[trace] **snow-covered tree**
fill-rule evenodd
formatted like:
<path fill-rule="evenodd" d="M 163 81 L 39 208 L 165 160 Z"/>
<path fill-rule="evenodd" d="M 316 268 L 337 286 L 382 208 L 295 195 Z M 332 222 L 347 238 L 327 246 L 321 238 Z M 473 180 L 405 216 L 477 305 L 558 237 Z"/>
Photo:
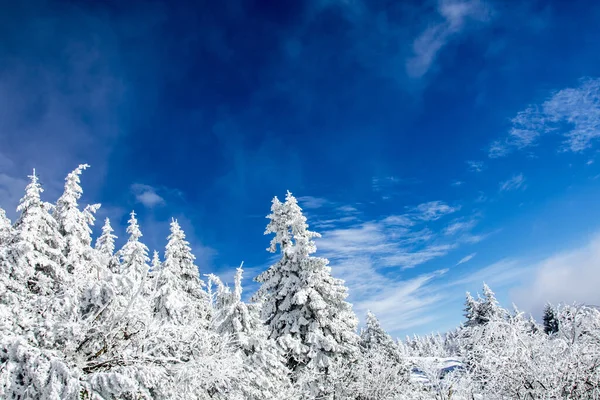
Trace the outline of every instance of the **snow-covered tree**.
<path fill-rule="evenodd" d="M 109 218 L 106 218 L 102 230 L 101 235 L 96 239 L 95 248 L 97 251 L 102 265 L 115 273 L 120 273 L 121 269 L 118 258 L 115 254 L 115 240 L 117 236 L 113 234 L 114 231 L 111 225 Z"/>
<path fill-rule="evenodd" d="M 148 247 L 140 241 L 142 234 L 139 227 L 135 212 L 131 211 L 128 226 L 126 231 L 129 235 L 128 241 L 118 253 L 118 255 L 121 261 L 121 273 L 129 277 L 135 282 L 139 282 L 146 277 L 149 268 L 148 264 L 150 260 L 148 256 Z"/>
<path fill-rule="evenodd" d="M 21 282 L 27 281 L 27 286 L 32 292 L 46 294 L 56 291 L 69 280 L 61 250 L 63 246 L 63 240 L 58 230 L 57 224 L 53 217 L 49 214 L 41 199 L 40 195 L 43 191 L 34 170 L 30 177 L 30 182 L 25 189 L 26 193 L 20 202 L 16 210 L 21 213 L 14 225 L 14 236 L 8 246 L 3 268 L 12 279 Z"/>
<path fill-rule="evenodd" d="M 255 298 L 263 301 L 262 315 L 267 325 L 270 338 L 274 339 L 286 354 L 288 367 L 294 371 L 307 367 L 323 370 L 340 359 L 354 359 L 357 355 L 358 349 L 357 345 L 358 339 L 356 332 L 357 321 L 350 304 L 346 302 L 347 290 L 343 281 L 332 277 L 327 259 L 311 256 L 316 250 L 313 238 L 321 236 L 308 230 L 306 219 L 292 194 L 288 191 L 285 203 L 281 203 L 275 196 L 271 209 L 270 220 L 265 233 L 275 235 L 268 250 L 275 253 L 278 245 L 281 251 L 281 259 L 255 279 L 262 284 Z"/>
<path fill-rule="evenodd" d="M 289 377 L 289 371 L 284 364 L 285 360 L 280 353 L 274 341 L 268 338 L 268 332 L 260 317 L 260 304 L 253 303 L 247 304 L 241 301 L 242 288 L 241 283 L 243 270 L 241 266 L 236 272 L 233 291 L 222 283 L 220 279 L 214 275 L 209 276 L 210 282 L 217 285 L 216 301 L 213 322 L 214 329 L 221 335 L 232 338 L 233 342 L 244 355 L 246 373 L 251 384 L 243 389 L 246 399 L 275 399 L 289 397 L 291 388 Z"/>
<path fill-rule="evenodd" d="M 185 234 L 176 220 L 172 220 L 170 227 L 171 231 L 165 251 L 165 258 L 157 278 L 157 287 L 154 300 L 154 312 L 157 318 L 165 320 L 178 324 L 184 324 L 190 319 L 207 319 L 209 311 L 208 306 L 208 296 L 203 289 L 204 283 L 199 276 L 199 270 L 195 263 L 195 257 L 192 253 L 189 244 L 185 239 Z"/>
<path fill-rule="evenodd" d="M 78 166 L 75 170 L 68 174 L 65 180 L 64 192 L 57 201 L 53 214 L 58 224 L 59 231 L 64 238 L 62 251 L 66 259 L 66 266 L 68 271 L 79 276 L 90 272 L 98 267 L 91 248 L 92 239 L 91 235 L 92 233 L 91 226 L 94 224 L 95 218 L 94 214 L 100 206 L 99 204 L 88 206 L 80 211 L 78 203 L 83 191 L 80 185 L 80 175 L 89 165 L 83 164 Z"/>
<path fill-rule="evenodd" d="M 367 313 L 366 324 L 365 328 L 361 330 L 360 339 L 360 345 L 364 352 L 373 351 L 381 352 L 386 357 L 388 357 L 396 362 L 400 363 L 401 361 L 400 352 L 397 345 L 391 337 L 381 326 L 380 322 L 372 312 L 368 311 Z"/>

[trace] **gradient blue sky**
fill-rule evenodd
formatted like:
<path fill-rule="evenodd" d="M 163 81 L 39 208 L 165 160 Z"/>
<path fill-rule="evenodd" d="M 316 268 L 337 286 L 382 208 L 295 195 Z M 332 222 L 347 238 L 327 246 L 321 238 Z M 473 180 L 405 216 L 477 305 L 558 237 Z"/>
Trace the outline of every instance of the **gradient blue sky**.
<path fill-rule="evenodd" d="M 86 201 L 103 203 L 99 218 L 110 216 L 122 241 L 128 211 L 137 210 L 148 247 L 163 250 L 171 216 L 179 219 L 193 245 L 202 273 L 217 272 L 229 280 L 236 265 L 245 260 L 248 292 L 255 287 L 249 280 L 274 260 L 265 250 L 270 238 L 263 235 L 271 199 L 290 190 L 300 199 L 312 228 L 322 233 L 318 254 L 330 258 L 334 274 L 347 280 L 352 303 L 361 319 L 370 308 L 394 336 L 448 329 L 460 323 L 465 290 L 477 292 L 485 279 L 506 307 L 513 302 L 538 317 L 545 301 L 600 303 L 600 206 L 600 172 L 597 139 L 600 135 L 600 4 L 594 1 L 537 1 L 445 0 L 424 2 L 347 0 L 266 1 L 252 0 L 180 2 L 116 1 L 37 1 L 3 2 L 0 18 L 0 204 L 13 218 L 30 170 L 36 166 L 50 202 L 58 197 L 66 174 L 82 161 L 93 165 L 82 177 Z"/>

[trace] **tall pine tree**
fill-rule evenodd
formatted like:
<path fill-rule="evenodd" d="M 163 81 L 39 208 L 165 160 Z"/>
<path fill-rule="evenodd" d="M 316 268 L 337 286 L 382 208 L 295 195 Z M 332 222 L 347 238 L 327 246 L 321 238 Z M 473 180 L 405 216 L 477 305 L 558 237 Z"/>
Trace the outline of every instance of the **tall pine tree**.
<path fill-rule="evenodd" d="M 94 214 L 100 206 L 99 204 L 88 206 L 83 210 L 79 209 L 78 201 L 83 193 L 80 183 L 80 175 L 89 165 L 83 164 L 78 166 L 75 170 L 68 174 L 65 180 L 64 192 L 57 201 L 53 215 L 57 221 L 59 231 L 64 238 L 62 250 L 66 260 L 66 266 L 68 271 L 77 275 L 76 281 L 81 281 L 83 276 L 98 267 L 94 265 L 97 261 L 93 255 L 91 246 L 92 240 L 91 234 L 92 234 L 91 226 L 94 224 L 95 218 Z"/>
<path fill-rule="evenodd" d="M 25 195 L 20 201 L 17 210 L 20 214 L 14 226 L 14 236 L 9 245 L 7 257 L 7 268 L 10 272 L 11 277 L 19 281 L 27 281 L 27 285 L 32 292 L 42 294 L 48 294 L 56 291 L 69 280 L 67 272 L 64 266 L 64 258 L 61 252 L 63 245 L 63 239 L 59 232 L 57 222 L 49 213 L 41 199 L 40 194 L 44 192 L 34 171 L 30 177 L 30 182 L 27 186 Z"/>
<path fill-rule="evenodd" d="M 317 250 L 313 238 L 319 237 L 319 234 L 308 230 L 308 226 L 296 199 L 288 191 L 285 203 L 281 203 L 275 196 L 271 207 L 270 222 L 267 227 L 265 234 L 275 233 L 268 250 L 275 253 L 279 245 L 282 258 L 255 279 L 262 284 L 255 298 L 263 301 L 262 315 L 267 325 L 270 338 L 274 339 L 286 354 L 288 366 L 293 372 L 306 367 L 323 370 L 340 359 L 354 358 L 358 352 L 356 331 L 357 321 L 350 304 L 346 302 L 347 290 L 342 280 L 333 278 L 327 259 L 311 256 Z"/>
<path fill-rule="evenodd" d="M 170 227 L 171 231 L 165 251 L 165 258 L 157 278 L 157 286 L 154 303 L 154 311 L 158 318 L 177 324 L 185 324 L 187 320 L 201 318 L 208 319 L 208 297 L 203 288 L 204 284 L 199 276 L 199 270 L 195 263 L 195 257 L 192 253 L 189 244 L 185 239 L 185 234 L 176 220 L 172 220 Z"/>

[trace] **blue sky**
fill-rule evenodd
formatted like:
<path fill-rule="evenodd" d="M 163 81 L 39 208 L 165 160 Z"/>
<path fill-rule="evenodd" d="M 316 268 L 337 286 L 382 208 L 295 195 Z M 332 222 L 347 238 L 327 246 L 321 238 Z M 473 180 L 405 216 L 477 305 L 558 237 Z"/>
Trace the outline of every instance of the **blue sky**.
<path fill-rule="evenodd" d="M 506 307 L 513 303 L 538 316 L 545 301 L 600 303 L 600 235 L 600 163 L 597 138 L 600 134 L 600 26 L 600 6 L 596 2 L 452 0 L 405 2 L 350 0 L 311 0 L 292 2 L 231 1 L 186 3 L 118 1 L 88 2 L 39 0 L 26 4 L 5 3 L 0 22 L 0 204 L 12 217 L 29 171 L 36 166 L 50 202 L 58 198 L 65 174 L 84 161 L 92 165 L 82 178 L 86 201 L 103 203 L 99 218 L 111 217 L 122 240 L 128 211 L 137 210 L 148 247 L 163 250 L 170 217 L 177 217 L 191 240 L 202 273 L 216 272 L 228 279 L 239 262 L 245 261 L 248 292 L 255 288 L 249 280 L 273 261 L 264 232 L 271 199 L 290 190 L 300 199 L 312 228 L 322 233 L 318 254 L 330 258 L 334 274 L 347 280 L 353 305 L 361 318 L 370 308 L 394 336 L 450 329 L 461 321 L 464 291 L 477 292 L 486 280 Z"/>

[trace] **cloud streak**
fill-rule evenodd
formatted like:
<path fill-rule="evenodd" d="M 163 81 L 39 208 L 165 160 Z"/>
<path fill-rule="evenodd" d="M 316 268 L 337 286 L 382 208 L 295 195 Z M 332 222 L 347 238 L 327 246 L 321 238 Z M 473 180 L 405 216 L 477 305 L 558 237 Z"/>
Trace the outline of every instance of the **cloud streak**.
<path fill-rule="evenodd" d="M 519 189 L 523 190 L 526 188 L 525 179 L 524 175 L 522 173 L 513 176 L 507 180 L 500 183 L 500 190 L 501 192 L 517 190 Z"/>
<path fill-rule="evenodd" d="M 467 1 L 453 0 L 440 0 L 437 9 L 438 17 L 438 21 L 427 28 L 413 41 L 413 55 L 406 61 L 406 69 L 409 76 L 416 78 L 420 78 L 428 72 L 442 48 L 451 40 L 465 29 L 468 23 L 472 21 L 480 22 L 487 21 L 490 17 L 491 11 L 487 5 L 480 1 L 476 0 Z"/>

